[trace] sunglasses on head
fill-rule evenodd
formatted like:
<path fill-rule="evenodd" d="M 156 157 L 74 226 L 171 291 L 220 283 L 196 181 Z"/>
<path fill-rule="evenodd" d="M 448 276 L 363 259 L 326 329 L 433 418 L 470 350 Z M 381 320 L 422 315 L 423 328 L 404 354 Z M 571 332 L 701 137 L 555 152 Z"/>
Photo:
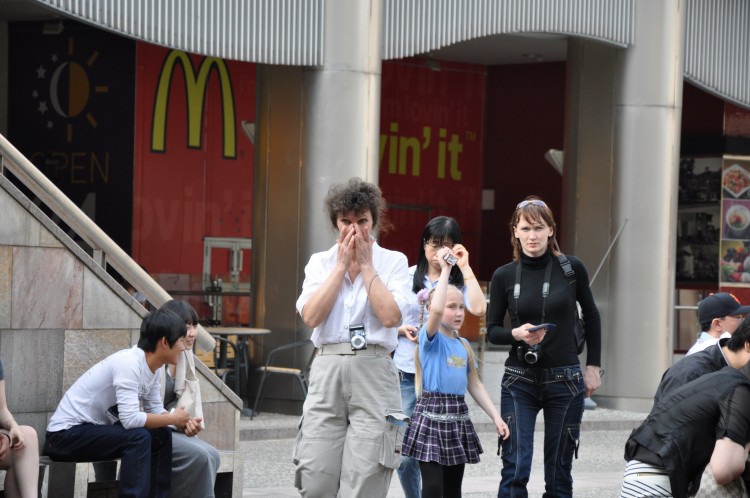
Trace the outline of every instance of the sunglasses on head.
<path fill-rule="evenodd" d="M 546 208 L 547 206 L 542 200 L 534 199 L 530 200 L 525 200 L 521 202 L 517 205 L 517 209 L 519 209 L 525 207 L 529 205 L 533 205 Z"/>

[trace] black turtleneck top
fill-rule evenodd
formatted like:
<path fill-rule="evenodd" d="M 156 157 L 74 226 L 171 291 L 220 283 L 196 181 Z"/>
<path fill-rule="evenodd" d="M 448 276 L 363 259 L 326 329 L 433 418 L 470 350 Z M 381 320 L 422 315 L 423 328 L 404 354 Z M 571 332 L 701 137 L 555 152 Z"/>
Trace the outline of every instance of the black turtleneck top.
<path fill-rule="evenodd" d="M 601 320 L 589 284 L 588 274 L 581 260 L 573 256 L 567 256 L 575 273 L 576 285 L 571 285 L 566 278 L 557 257 L 549 250 L 543 255 L 536 258 L 521 254 L 521 283 L 517 311 L 514 296 L 517 262 L 511 262 L 497 269 L 493 275 L 490 286 L 490 300 L 487 319 L 489 341 L 494 344 L 513 345 L 505 365 L 526 367 L 531 366 L 517 357 L 517 348 L 524 342 L 513 340 L 512 329 L 527 322 L 536 325 L 543 323 L 554 323 L 557 327 L 552 331 L 548 331 L 541 344 L 542 354 L 534 367 L 546 368 L 573 365 L 579 362 L 573 332 L 577 299 L 581 306 L 585 322 L 586 336 L 587 365 L 601 366 Z M 547 261 L 551 261 L 550 289 L 544 305 L 544 316 L 542 319 L 543 298 L 542 291 Z M 513 327 L 504 328 L 505 312 L 509 314 Z"/>

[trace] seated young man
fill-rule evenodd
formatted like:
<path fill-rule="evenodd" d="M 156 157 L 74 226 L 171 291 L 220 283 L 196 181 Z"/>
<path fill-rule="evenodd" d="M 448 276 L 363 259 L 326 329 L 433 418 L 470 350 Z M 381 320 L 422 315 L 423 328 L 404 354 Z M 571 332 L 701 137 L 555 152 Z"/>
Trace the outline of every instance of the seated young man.
<path fill-rule="evenodd" d="M 160 369 L 167 363 L 174 363 L 185 348 L 186 325 L 183 319 L 174 313 L 166 310 L 157 310 L 146 317 L 141 326 L 139 342 L 136 347 L 114 353 L 88 370 L 66 392 L 49 422 L 43 454 L 57 461 L 82 462 L 121 458 L 119 497 L 166 496 L 170 488 L 172 446 L 170 425 L 180 428 L 196 423 L 182 407 L 171 413 L 165 411 L 160 395 Z"/>

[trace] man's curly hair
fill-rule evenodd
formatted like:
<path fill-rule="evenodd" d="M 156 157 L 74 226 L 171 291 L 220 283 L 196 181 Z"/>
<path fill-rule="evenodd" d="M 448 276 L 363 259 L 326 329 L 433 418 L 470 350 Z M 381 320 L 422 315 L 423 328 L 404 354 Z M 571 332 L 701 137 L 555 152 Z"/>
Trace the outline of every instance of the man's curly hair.
<path fill-rule="evenodd" d="M 324 205 L 334 229 L 337 229 L 337 215 L 349 213 L 361 214 L 369 210 L 373 221 L 373 227 L 379 227 L 381 233 L 390 228 L 390 223 L 387 219 L 385 213 L 387 205 L 380 188 L 372 183 L 366 182 L 359 178 L 353 177 L 346 182 L 332 185 L 329 190 L 324 200 Z"/>

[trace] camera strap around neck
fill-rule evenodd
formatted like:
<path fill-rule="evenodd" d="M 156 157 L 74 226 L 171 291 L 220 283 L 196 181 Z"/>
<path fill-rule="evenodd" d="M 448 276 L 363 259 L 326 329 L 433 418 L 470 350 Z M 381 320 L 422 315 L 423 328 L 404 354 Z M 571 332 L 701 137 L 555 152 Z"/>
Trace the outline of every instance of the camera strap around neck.
<path fill-rule="evenodd" d="M 549 294 L 552 265 L 551 257 L 547 262 L 545 269 L 544 282 L 542 289 L 542 295 L 543 299 L 542 308 L 541 323 L 545 323 L 545 318 L 546 300 Z M 519 260 L 516 267 L 516 272 L 514 290 L 513 294 L 515 303 L 516 327 L 521 326 L 518 310 L 518 300 L 520 296 L 521 286 L 521 278 L 522 262 Z"/>

